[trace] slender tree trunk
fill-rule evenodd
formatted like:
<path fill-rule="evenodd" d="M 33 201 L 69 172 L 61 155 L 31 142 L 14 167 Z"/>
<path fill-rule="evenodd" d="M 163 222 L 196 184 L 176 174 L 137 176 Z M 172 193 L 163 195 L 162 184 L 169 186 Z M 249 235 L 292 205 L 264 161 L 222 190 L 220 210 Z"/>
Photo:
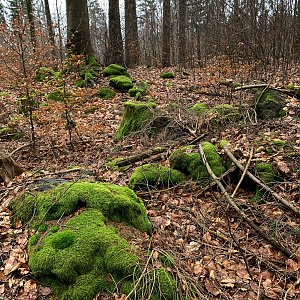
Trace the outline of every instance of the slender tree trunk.
<path fill-rule="evenodd" d="M 48 32 L 50 41 L 52 46 L 55 47 L 55 37 L 53 27 L 51 16 L 51 14 L 49 6 L 49 2 L 48 0 L 44 0 L 45 12 L 47 24 Z"/>
<path fill-rule="evenodd" d="M 297 13 L 296 30 L 296 56 L 300 62 L 300 0 L 297 0 Z"/>
<path fill-rule="evenodd" d="M 165 67 L 170 66 L 170 44 L 171 16 L 170 0 L 164 0 L 163 3 L 163 30 L 162 43 L 163 41 L 162 50 L 162 66 Z"/>
<path fill-rule="evenodd" d="M 113 63 L 115 63 L 123 65 L 124 63 L 124 53 L 122 37 L 121 30 L 120 21 L 119 4 L 119 0 L 109 0 L 109 36 L 108 45 L 107 62 L 108 64 Z"/>
<path fill-rule="evenodd" d="M 179 0 L 179 22 L 178 41 L 178 64 L 184 66 L 186 61 L 186 16 L 187 4 L 187 0 Z"/>
<path fill-rule="evenodd" d="M 134 0 L 125 0 L 125 62 L 128 67 L 131 67 L 139 64 L 140 53 L 138 37 L 137 19 L 136 8 L 136 1 Z"/>
<path fill-rule="evenodd" d="M 29 24 L 30 30 L 30 34 L 31 42 L 33 46 L 33 50 L 35 51 L 36 43 L 36 33 L 34 21 L 33 9 L 32 2 L 31 0 L 27 0 L 25 1 L 27 13 Z"/>
<path fill-rule="evenodd" d="M 88 9 L 87 4 L 87 0 L 66 0 L 67 22 L 67 50 L 75 54 L 93 55 L 93 51 L 90 38 L 89 25 Z"/>

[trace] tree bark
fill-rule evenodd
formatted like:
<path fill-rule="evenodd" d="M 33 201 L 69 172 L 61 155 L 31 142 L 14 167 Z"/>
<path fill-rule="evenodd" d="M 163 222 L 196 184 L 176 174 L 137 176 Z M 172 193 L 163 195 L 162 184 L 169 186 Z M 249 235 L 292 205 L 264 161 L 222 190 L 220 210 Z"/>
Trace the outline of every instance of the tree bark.
<path fill-rule="evenodd" d="M 162 49 L 162 66 L 165 67 L 170 66 L 170 33 L 171 27 L 170 29 L 171 23 L 171 13 L 170 0 L 164 0 L 163 3 L 163 23 L 162 44 L 163 42 Z"/>
<path fill-rule="evenodd" d="M 134 0 L 125 0 L 125 62 L 127 67 L 130 67 L 135 66 L 139 64 L 140 53 L 138 35 L 137 21 L 136 6 L 136 1 Z"/>
<path fill-rule="evenodd" d="M 109 42 L 107 57 L 107 64 L 116 63 L 122 65 L 124 64 L 124 53 L 122 37 L 121 30 L 120 21 L 119 4 L 119 0 L 109 0 Z"/>
<path fill-rule="evenodd" d="M 93 51 L 90 38 L 89 23 L 87 0 L 66 0 L 67 22 L 67 49 L 72 53 L 80 55 L 80 54 L 87 55 L 93 55 Z"/>
<path fill-rule="evenodd" d="M 179 22 L 178 41 L 178 61 L 179 65 L 184 66 L 186 61 L 186 16 L 187 4 L 187 0 L 179 0 Z"/>
<path fill-rule="evenodd" d="M 27 15 L 29 23 L 30 33 L 31 42 L 33 46 L 33 50 L 35 51 L 36 43 L 36 34 L 34 21 L 33 8 L 32 2 L 31 0 L 27 0 L 25 1 L 26 7 Z"/>
<path fill-rule="evenodd" d="M 48 0 L 44 0 L 45 10 L 46 19 L 48 31 L 49 39 L 51 43 L 52 46 L 55 47 L 55 37 L 53 27 L 51 16 L 50 8 L 49 6 L 49 2 Z"/>

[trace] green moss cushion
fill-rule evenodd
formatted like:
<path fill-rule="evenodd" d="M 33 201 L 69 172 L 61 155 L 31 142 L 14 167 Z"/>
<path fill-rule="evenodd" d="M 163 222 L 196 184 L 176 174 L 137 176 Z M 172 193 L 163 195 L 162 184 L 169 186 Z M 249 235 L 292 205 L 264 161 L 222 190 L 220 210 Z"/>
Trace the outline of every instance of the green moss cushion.
<path fill-rule="evenodd" d="M 175 77 L 174 73 L 170 72 L 162 72 L 160 75 L 160 77 L 166 79 L 170 78 L 174 78 Z"/>
<path fill-rule="evenodd" d="M 210 177 L 205 166 L 202 161 L 200 154 L 193 146 L 188 146 L 177 149 L 173 152 L 170 157 L 170 163 L 171 167 L 180 171 L 188 175 L 191 175 L 194 179 L 199 181 L 206 180 Z M 203 142 L 202 145 L 205 155 L 209 164 L 216 176 L 220 176 L 225 170 L 220 155 L 218 154 L 214 145 L 208 142 Z"/>
<path fill-rule="evenodd" d="M 137 99 L 146 94 L 148 86 L 146 82 L 142 81 L 140 82 L 134 84 L 134 85 L 128 92 L 131 97 L 135 97 Z"/>
<path fill-rule="evenodd" d="M 140 187 L 155 186 L 157 187 L 162 186 L 172 186 L 177 184 L 185 180 L 185 176 L 181 172 L 177 170 L 171 169 L 167 167 L 156 164 L 148 164 L 137 167 L 131 176 L 129 180 L 128 186 L 133 189 Z"/>
<path fill-rule="evenodd" d="M 116 92 L 113 89 L 109 88 L 103 87 L 99 89 L 97 94 L 100 98 L 104 99 L 108 99 L 113 98 L 116 96 Z"/>
<path fill-rule="evenodd" d="M 127 91 L 132 88 L 133 84 L 132 80 L 129 77 L 125 76 L 120 76 L 122 75 L 118 76 L 111 77 L 109 81 L 110 85 L 117 89 L 121 91 Z"/>
<path fill-rule="evenodd" d="M 104 68 L 103 72 L 104 76 L 116 76 L 121 75 L 125 76 L 130 77 L 130 76 L 126 68 L 120 65 L 116 64 L 110 64 L 110 65 Z"/>
<path fill-rule="evenodd" d="M 190 111 L 199 116 L 204 115 L 208 110 L 208 105 L 204 103 L 197 103 L 193 105 L 190 109 Z"/>

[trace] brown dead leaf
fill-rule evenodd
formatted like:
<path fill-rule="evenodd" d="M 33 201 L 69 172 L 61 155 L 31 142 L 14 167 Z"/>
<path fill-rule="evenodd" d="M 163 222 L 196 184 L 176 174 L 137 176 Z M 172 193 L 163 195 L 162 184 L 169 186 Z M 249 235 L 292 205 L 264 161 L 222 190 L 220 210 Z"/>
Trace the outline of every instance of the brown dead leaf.
<path fill-rule="evenodd" d="M 287 174 L 291 172 L 291 171 L 287 164 L 283 161 L 277 161 L 276 164 L 277 169 L 282 173 Z"/>
<path fill-rule="evenodd" d="M 228 287 L 229 287 L 233 288 L 236 282 L 237 281 L 233 278 L 225 278 L 221 280 L 220 283 L 225 286 Z"/>
<path fill-rule="evenodd" d="M 212 239 L 210 234 L 211 233 L 207 232 L 203 235 L 203 238 L 206 243 L 210 243 Z"/>
<path fill-rule="evenodd" d="M 195 263 L 193 270 L 194 275 L 196 275 L 196 276 L 200 274 L 201 272 L 202 274 L 203 268 L 200 262 L 199 261 Z"/>
<path fill-rule="evenodd" d="M 3 294 L 5 290 L 5 286 L 6 285 L 2 284 L 0 286 L 0 294 Z"/>
<path fill-rule="evenodd" d="M 44 296 L 48 296 L 52 291 L 51 288 L 47 287 L 40 287 L 39 290 L 40 294 Z"/>
<path fill-rule="evenodd" d="M 221 292 L 215 285 L 212 281 L 206 278 L 205 281 L 205 286 L 208 292 L 214 295 L 215 296 L 217 296 L 221 294 Z"/>

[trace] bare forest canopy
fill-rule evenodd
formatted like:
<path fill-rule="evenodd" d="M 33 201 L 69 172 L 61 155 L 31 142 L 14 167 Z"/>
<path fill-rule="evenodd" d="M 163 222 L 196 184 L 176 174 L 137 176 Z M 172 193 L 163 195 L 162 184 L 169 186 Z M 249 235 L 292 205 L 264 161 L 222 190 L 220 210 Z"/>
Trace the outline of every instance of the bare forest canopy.
<path fill-rule="evenodd" d="M 247 1 L 241 0 L 227 1 L 223 0 L 211 1 L 180 0 L 172 1 L 139 0 L 131 2 L 136 4 L 139 59 L 137 64 L 158 66 L 162 64 L 163 57 L 166 50 L 168 55 L 167 64 L 175 65 L 179 63 L 190 66 L 200 66 L 206 63 L 212 57 L 224 55 L 230 58 L 233 63 L 254 61 L 265 67 L 270 64 L 287 64 L 292 60 L 300 58 L 300 30 L 299 1 L 295 0 L 282 1 L 278 0 Z M 111 23 L 115 26 L 116 22 L 121 24 L 121 42 L 126 44 L 126 14 L 123 1 L 106 1 L 88 0 L 89 31 L 94 52 L 101 64 L 105 65 L 110 62 L 110 41 L 113 33 L 110 28 Z M 24 15 L 28 14 L 28 3 L 32 3 L 32 21 L 37 29 L 49 35 L 49 22 L 52 22 L 55 45 L 61 53 L 65 51 L 67 25 L 65 7 L 60 0 L 57 8 L 54 1 L 50 1 L 51 16 L 47 17 L 46 1 L 42 0 L 31 1 L 13 0 L 1 1 L 0 12 L 0 22 L 6 22 L 10 27 L 18 9 L 22 9 Z M 119 5 L 119 13 L 109 17 L 108 6 Z M 79 5 L 83 1 L 71 1 Z"/>

